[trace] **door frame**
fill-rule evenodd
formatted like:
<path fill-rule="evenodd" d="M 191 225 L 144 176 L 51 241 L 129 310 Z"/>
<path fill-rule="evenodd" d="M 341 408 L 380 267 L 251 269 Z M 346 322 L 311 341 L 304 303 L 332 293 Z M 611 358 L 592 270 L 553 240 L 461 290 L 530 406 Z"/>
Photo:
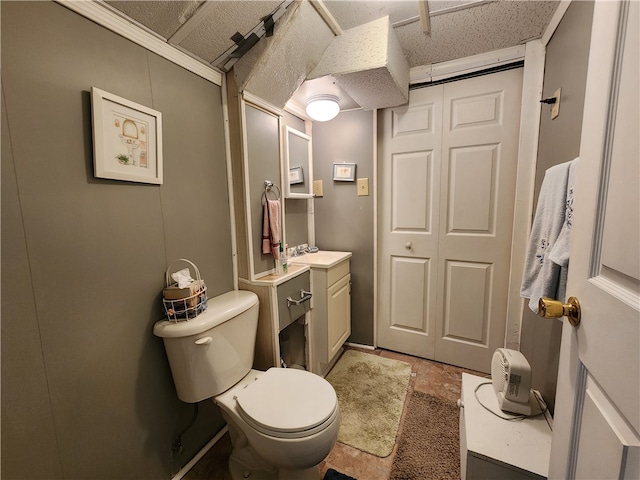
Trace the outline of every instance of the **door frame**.
<path fill-rule="evenodd" d="M 520 126 L 518 149 L 517 171 L 511 257 L 511 268 L 507 308 L 507 319 L 505 331 L 505 347 L 520 350 L 520 335 L 523 318 L 524 300 L 520 296 L 520 289 L 532 219 L 535 177 L 537 160 L 540 116 L 542 111 L 540 102 L 543 87 L 546 46 L 570 5 L 571 0 L 560 2 L 541 38 L 527 42 L 523 52 L 520 47 L 484 54 L 432 65 L 427 68 L 430 73 L 447 72 L 438 75 L 438 80 L 449 78 L 495 66 L 507 52 L 513 62 L 524 60 Z M 377 310 L 379 294 L 378 235 L 378 181 L 377 112 L 373 120 L 374 142 L 374 167 L 373 171 L 374 209 L 374 312 L 373 347 L 377 349 L 379 323 Z M 425 75 L 425 67 L 413 67 L 411 71 L 411 83 L 417 83 L 433 75 Z"/>

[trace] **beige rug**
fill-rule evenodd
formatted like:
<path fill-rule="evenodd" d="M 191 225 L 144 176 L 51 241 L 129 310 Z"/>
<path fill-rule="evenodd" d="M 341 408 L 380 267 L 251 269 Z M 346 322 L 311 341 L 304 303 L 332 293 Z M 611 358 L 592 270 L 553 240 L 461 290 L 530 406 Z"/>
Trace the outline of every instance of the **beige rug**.
<path fill-rule="evenodd" d="M 326 378 L 335 388 L 340 406 L 341 422 L 338 441 L 379 457 L 387 457 L 393 450 L 411 373 L 411 367 L 408 363 L 347 349 Z"/>
<path fill-rule="evenodd" d="M 393 462 L 390 480 L 447 480 L 460 479 L 459 429 L 459 409 L 453 401 L 423 393 L 414 391 L 408 405 L 396 455 Z"/>

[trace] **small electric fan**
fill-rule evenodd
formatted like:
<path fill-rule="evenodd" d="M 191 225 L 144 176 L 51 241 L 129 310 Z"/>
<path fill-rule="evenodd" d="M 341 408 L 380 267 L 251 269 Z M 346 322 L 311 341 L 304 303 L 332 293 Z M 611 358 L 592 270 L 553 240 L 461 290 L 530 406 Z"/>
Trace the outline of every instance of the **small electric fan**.
<path fill-rule="evenodd" d="M 491 368 L 492 384 L 497 396 L 498 402 L 500 409 L 506 412 L 514 413 L 529 416 L 532 410 L 529 402 L 531 386 L 531 369 L 529 364 L 523 354 L 518 351 L 504 348 L 498 348 L 493 355 Z"/>

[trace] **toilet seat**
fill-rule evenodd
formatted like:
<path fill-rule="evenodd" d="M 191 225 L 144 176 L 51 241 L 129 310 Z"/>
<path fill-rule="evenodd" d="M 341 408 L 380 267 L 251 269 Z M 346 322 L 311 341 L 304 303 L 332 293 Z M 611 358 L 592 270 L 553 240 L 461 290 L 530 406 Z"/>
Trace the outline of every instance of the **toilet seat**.
<path fill-rule="evenodd" d="M 337 399 L 334 389 L 325 379 L 307 371 L 281 368 L 271 368 L 236 394 L 235 399 L 239 414 L 252 428 L 266 435 L 282 438 L 299 438 L 309 436 L 322 430 L 338 416 Z"/>

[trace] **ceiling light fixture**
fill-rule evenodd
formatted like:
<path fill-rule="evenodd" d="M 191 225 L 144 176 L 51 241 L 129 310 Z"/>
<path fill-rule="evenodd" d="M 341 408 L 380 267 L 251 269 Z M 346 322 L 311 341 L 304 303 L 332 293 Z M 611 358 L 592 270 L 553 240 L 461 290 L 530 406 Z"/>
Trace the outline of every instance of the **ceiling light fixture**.
<path fill-rule="evenodd" d="M 331 120 L 337 116 L 340 110 L 337 97 L 332 95 L 316 95 L 311 97 L 308 101 L 306 109 L 307 114 L 314 120 L 322 122 Z"/>

